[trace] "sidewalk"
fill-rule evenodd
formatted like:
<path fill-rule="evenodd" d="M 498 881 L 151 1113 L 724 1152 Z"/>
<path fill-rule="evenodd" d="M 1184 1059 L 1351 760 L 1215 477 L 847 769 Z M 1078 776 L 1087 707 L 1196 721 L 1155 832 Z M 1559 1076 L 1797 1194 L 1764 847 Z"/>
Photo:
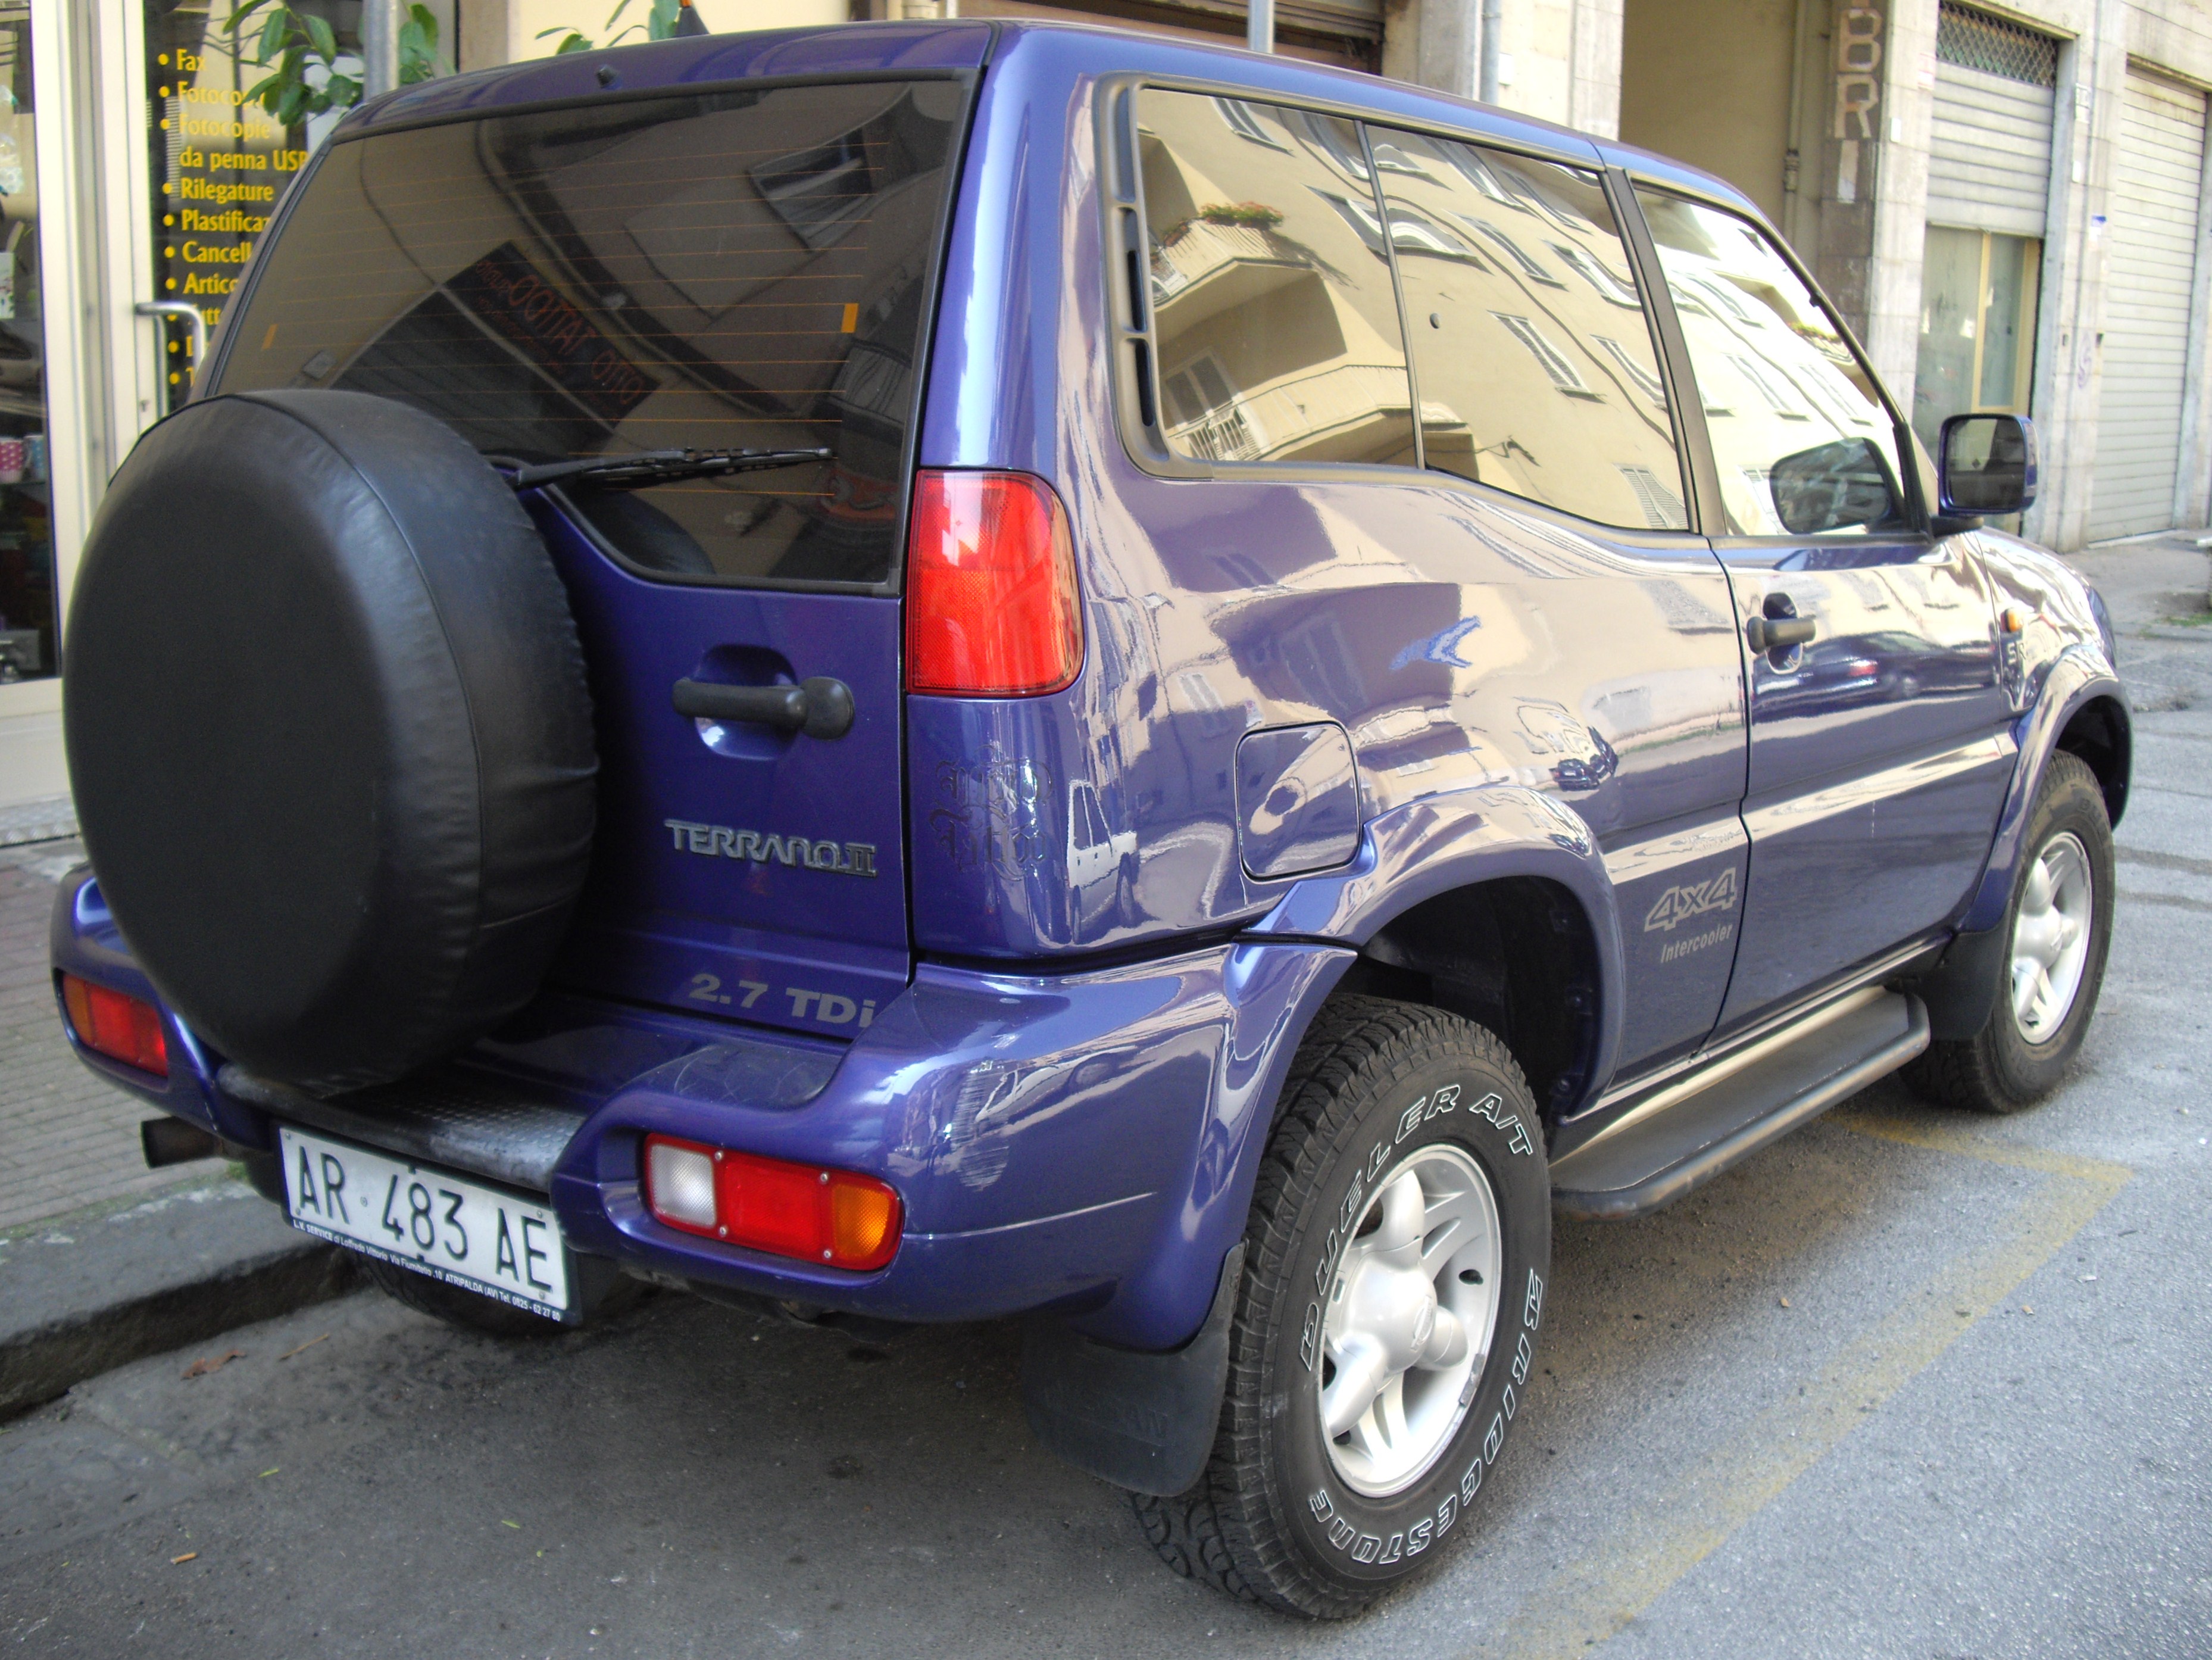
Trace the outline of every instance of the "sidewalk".
<path fill-rule="evenodd" d="M 73 1057 L 60 1026 L 48 963 L 48 923 L 59 877 L 84 857 L 65 801 L 9 810 L 0 819 L 0 1237 L 44 1219 L 109 1201 L 205 1179 L 222 1166 L 212 1161 L 161 1171 L 148 1171 L 141 1153 L 137 1126 L 154 1111 L 97 1078 Z"/>
<path fill-rule="evenodd" d="M 338 1293 L 352 1285 L 349 1264 L 337 1250 L 294 1231 L 220 1158 L 154 1171 L 145 1167 L 137 1127 L 156 1111 L 103 1081 L 76 1060 L 64 1035 L 52 987 L 47 926 L 59 879 L 84 858 L 68 802 L 0 809 L 0 1420 L 41 1402 L 104 1371 Z"/>

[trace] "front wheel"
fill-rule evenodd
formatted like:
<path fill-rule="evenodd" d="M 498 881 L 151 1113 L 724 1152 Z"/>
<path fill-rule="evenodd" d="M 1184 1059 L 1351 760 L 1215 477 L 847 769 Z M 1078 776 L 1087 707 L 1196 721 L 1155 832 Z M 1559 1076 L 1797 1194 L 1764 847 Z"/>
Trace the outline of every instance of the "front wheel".
<path fill-rule="evenodd" d="M 1921 1093 L 1939 1104 L 1999 1114 L 2018 1111 L 2044 1097 L 2057 1085 L 2085 1037 L 2098 1000 L 2110 941 L 2114 886 L 2113 843 L 2106 806 L 2094 775 L 2081 758 L 2063 751 L 2051 757 L 2032 809 L 2004 927 L 2008 943 L 1990 1018 L 1969 1039 L 1935 1043 L 1906 1069 L 1906 1078 Z"/>
<path fill-rule="evenodd" d="M 1551 1210 L 1540 1122 L 1520 1071 L 1499 1040 L 1481 1027 L 1432 1009 L 1361 996 L 1329 1003 L 1297 1056 L 1255 1191 L 1234 1323 L 1228 1391 L 1214 1452 L 1198 1483 L 1179 1496 L 1133 1499 L 1149 1539 L 1170 1566 L 1237 1596 L 1314 1618 L 1346 1616 L 1437 1558 L 1499 1457 L 1528 1386 L 1548 1268 Z"/>

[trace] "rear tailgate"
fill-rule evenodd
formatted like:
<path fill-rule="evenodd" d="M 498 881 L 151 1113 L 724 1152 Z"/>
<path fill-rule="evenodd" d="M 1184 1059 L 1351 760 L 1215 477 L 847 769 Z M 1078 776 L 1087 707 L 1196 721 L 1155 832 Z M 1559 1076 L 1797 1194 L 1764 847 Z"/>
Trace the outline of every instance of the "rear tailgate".
<path fill-rule="evenodd" d="M 605 101 L 379 132 L 333 143 L 270 251 L 234 331 L 220 389 L 320 384 L 410 401 L 447 420 L 489 458 L 534 463 L 675 449 L 827 449 L 828 459 L 623 489 L 573 482 L 526 493 L 568 585 L 592 676 L 602 775 L 592 885 L 557 980 L 602 994 L 839 1036 L 857 1031 L 909 974 L 902 784 L 900 566 L 922 354 L 972 75 L 912 74 Z M 851 727 L 834 738 L 678 713 L 677 683 L 764 687 L 826 679 L 850 694 Z"/>

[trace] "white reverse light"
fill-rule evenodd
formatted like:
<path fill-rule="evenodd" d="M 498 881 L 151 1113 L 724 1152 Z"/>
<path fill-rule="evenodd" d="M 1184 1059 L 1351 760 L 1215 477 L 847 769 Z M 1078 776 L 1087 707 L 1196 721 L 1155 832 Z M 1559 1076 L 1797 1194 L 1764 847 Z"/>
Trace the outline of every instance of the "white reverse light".
<path fill-rule="evenodd" d="M 707 1152 L 656 1140 L 649 1145 L 647 1175 L 649 1203 L 655 1213 L 665 1219 L 710 1229 L 716 1225 L 715 1171 L 712 1158 Z"/>

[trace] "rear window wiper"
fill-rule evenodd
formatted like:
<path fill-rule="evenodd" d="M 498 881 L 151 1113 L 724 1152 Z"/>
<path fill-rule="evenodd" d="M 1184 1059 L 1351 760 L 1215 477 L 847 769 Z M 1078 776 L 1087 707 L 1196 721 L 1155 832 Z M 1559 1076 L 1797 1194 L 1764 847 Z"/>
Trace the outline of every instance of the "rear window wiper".
<path fill-rule="evenodd" d="M 520 467 L 509 480 L 517 491 L 559 482 L 598 489 L 631 489 L 681 479 L 714 477 L 830 459 L 831 449 L 670 449 Z"/>

